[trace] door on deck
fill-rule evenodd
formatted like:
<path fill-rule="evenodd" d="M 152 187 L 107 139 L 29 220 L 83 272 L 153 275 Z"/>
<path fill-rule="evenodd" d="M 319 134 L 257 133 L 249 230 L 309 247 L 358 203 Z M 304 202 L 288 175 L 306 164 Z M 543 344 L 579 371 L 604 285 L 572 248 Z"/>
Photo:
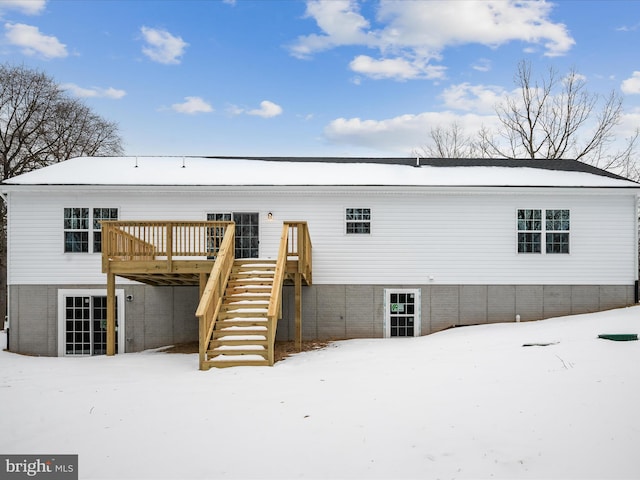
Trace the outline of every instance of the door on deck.
<path fill-rule="evenodd" d="M 212 221 L 229 221 L 233 220 L 235 223 L 235 258 L 259 258 L 259 212 L 234 212 L 232 213 L 207 213 L 207 220 Z M 219 236 L 220 240 L 221 243 L 221 236 Z"/>
<path fill-rule="evenodd" d="M 236 225 L 235 238 L 235 258 L 259 258 L 259 213 L 239 213 L 233 212 L 233 219 Z"/>
<path fill-rule="evenodd" d="M 385 337 L 411 337 L 420 335 L 420 289 L 385 289 Z"/>

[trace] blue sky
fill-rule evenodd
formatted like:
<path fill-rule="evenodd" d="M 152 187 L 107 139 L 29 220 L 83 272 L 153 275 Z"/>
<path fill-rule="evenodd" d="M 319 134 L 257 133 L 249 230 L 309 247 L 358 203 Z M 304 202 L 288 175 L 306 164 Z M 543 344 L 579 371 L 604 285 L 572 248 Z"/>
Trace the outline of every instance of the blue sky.
<path fill-rule="evenodd" d="M 624 95 L 625 114 L 615 133 L 622 139 L 640 126 L 640 2 L 632 0 L 532 2 L 490 1 L 278 0 L 192 1 L 0 0 L 0 53 L 2 61 L 41 69 L 104 117 L 119 124 L 127 155 L 407 156 L 427 142 L 430 128 L 455 122 L 470 133 L 495 122 L 493 103 L 514 88 L 513 79 L 519 60 L 530 61 L 535 72 L 543 75 L 550 66 L 565 74 L 572 67 L 585 77 L 589 91 L 605 95 L 613 89 Z"/>

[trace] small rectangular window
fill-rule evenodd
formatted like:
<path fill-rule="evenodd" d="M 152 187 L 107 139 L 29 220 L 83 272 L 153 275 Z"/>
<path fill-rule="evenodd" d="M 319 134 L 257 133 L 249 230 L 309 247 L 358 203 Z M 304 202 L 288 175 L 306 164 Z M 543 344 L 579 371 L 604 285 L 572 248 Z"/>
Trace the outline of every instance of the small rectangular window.
<path fill-rule="evenodd" d="M 518 253 L 541 253 L 542 214 L 541 210 L 533 209 L 522 209 L 517 211 L 518 243 Z"/>
<path fill-rule="evenodd" d="M 564 254 L 569 254 L 569 241 L 570 219 L 569 210 L 546 210 L 545 216 L 546 238 L 546 253 L 553 254 L 557 253 Z"/>
<path fill-rule="evenodd" d="M 371 209 L 367 208 L 347 208 L 345 217 L 346 221 L 346 234 L 371 234 Z"/>
<path fill-rule="evenodd" d="M 81 252 L 85 253 L 89 251 L 89 208 L 64 208 L 64 252 Z"/>
<path fill-rule="evenodd" d="M 101 220 L 118 220 L 118 208 L 93 208 L 93 252 L 97 253 L 101 251 Z"/>

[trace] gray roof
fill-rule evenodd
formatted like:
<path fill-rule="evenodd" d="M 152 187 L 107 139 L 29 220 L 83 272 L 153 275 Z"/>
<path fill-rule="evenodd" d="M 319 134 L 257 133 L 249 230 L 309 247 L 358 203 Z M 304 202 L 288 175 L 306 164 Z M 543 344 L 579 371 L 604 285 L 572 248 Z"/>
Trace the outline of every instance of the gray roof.
<path fill-rule="evenodd" d="M 269 161 L 335 163 L 364 163 L 413 166 L 454 167 L 485 167 L 534 168 L 538 169 L 586 173 L 624 180 L 630 179 L 573 159 L 522 159 L 470 158 L 444 158 L 400 157 L 247 157 L 225 156 L 206 157 L 208 158 L 243 159 Z"/>

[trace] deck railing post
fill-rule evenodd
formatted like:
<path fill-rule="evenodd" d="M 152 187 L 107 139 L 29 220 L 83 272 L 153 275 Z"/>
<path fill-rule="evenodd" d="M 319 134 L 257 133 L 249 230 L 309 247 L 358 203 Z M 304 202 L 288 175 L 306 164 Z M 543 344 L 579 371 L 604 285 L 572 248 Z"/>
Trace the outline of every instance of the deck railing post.
<path fill-rule="evenodd" d="M 170 222 L 166 222 L 166 234 L 167 242 L 166 249 L 168 269 L 169 273 L 172 269 L 172 264 L 173 242 L 173 224 Z"/>

